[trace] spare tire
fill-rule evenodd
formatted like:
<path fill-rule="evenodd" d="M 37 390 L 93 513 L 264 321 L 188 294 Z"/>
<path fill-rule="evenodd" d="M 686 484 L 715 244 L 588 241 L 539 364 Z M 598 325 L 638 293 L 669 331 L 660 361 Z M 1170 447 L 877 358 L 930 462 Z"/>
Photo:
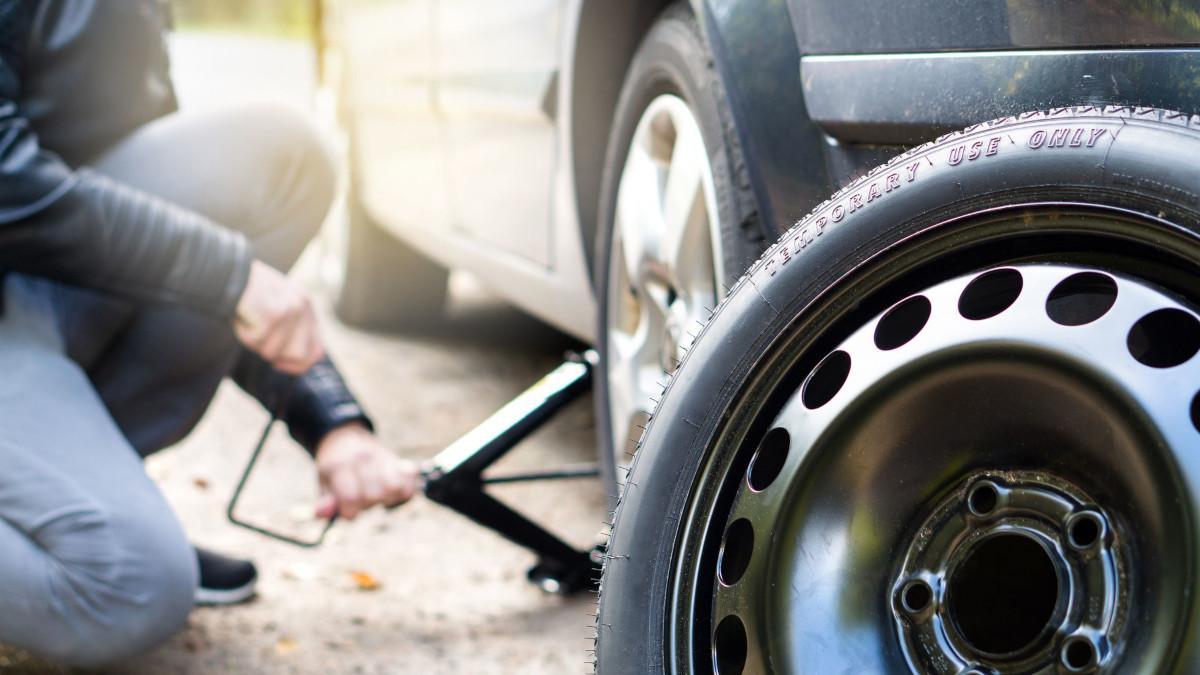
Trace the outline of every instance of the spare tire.
<path fill-rule="evenodd" d="M 1196 525 L 1200 485 L 1200 197 L 1200 116 L 1143 108 L 1081 107 L 1026 114 L 981 124 L 913 149 L 838 192 L 784 235 L 737 283 L 677 370 L 642 440 L 614 517 L 596 622 L 598 673 L 805 673 L 1200 672 Z"/>

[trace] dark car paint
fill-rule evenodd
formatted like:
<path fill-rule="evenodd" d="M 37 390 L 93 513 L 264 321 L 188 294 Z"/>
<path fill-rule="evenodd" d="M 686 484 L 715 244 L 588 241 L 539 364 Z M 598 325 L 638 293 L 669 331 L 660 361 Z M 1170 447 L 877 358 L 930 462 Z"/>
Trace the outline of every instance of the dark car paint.
<path fill-rule="evenodd" d="M 1200 9 L 1190 0 L 891 0 L 788 0 L 797 42 L 806 54 L 860 54 L 1025 48 L 1075 48 L 1117 46 L 1175 46 L 1200 44 Z"/>
<path fill-rule="evenodd" d="M 1200 113 L 1200 51 L 1185 48 L 1200 44 L 1200 2 L 1173 0 L 912 0 L 699 0 L 708 39 L 728 95 L 759 202 L 762 220 L 769 231 L 782 232 L 835 189 L 903 148 L 965 125 L 1028 110 L 1071 105 L 1149 105 Z"/>
<path fill-rule="evenodd" d="M 1070 51 L 1014 51 L 911 55 L 815 56 L 803 58 L 801 69 L 808 115 L 829 134 L 845 143 L 913 143 L 983 120 L 1025 111 L 1081 104 L 1128 103 L 1187 111 L 1200 110 L 1200 49 L 1115 49 Z"/>

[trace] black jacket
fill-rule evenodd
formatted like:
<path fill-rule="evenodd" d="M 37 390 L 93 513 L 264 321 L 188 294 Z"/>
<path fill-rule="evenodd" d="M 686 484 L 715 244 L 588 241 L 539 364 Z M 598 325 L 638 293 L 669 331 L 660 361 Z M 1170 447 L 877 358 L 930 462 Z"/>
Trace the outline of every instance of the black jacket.
<path fill-rule="evenodd" d="M 137 300 L 180 304 L 230 318 L 247 280 L 251 254 L 246 238 L 196 213 L 121 184 L 79 166 L 139 126 L 177 109 L 164 40 L 168 21 L 167 0 L 0 0 L 0 268 L 93 288 Z M 246 351 L 235 368 L 234 379 L 269 408 L 281 413 L 295 437 L 311 450 L 330 427 L 365 416 L 328 360 L 295 384 Z"/>
<path fill-rule="evenodd" d="M 164 41 L 167 11 L 161 0 L 97 0 L 77 2 L 50 0 L 0 0 L 0 268 L 25 272 L 140 299 L 173 302 L 229 317 L 246 282 L 251 254 L 244 237 L 219 226 L 200 215 L 109 180 L 89 170 L 74 168 L 140 125 L 176 109 Z"/>

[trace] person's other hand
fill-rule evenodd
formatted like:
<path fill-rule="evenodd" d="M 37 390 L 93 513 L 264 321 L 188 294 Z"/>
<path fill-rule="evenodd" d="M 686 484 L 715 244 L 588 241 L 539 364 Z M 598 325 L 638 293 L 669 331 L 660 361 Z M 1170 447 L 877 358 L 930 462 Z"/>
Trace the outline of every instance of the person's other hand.
<path fill-rule="evenodd" d="M 374 434 L 361 424 L 352 423 L 336 429 L 325 436 L 318 446 L 316 456 L 321 492 L 317 507 L 317 517 L 328 518 L 336 514 L 347 520 L 355 518 L 361 511 L 376 505 L 395 506 L 411 499 L 420 487 L 420 473 L 416 464 L 398 457 L 382 445 Z"/>
<path fill-rule="evenodd" d="M 247 283 L 236 309 L 234 327 L 237 337 L 245 346 L 265 359 L 279 370 L 291 374 L 302 374 L 324 356 L 324 349 L 318 330 L 316 316 L 308 295 L 300 285 L 266 264 L 256 260 L 251 265 Z"/>

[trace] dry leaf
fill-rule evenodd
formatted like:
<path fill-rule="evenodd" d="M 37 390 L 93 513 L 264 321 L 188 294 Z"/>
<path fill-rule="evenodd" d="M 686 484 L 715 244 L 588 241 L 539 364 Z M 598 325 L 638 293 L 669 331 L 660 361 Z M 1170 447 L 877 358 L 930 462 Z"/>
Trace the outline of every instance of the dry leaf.
<path fill-rule="evenodd" d="M 359 589 L 365 591 L 374 591 L 379 589 L 381 585 L 378 579 L 369 573 L 362 571 L 352 571 L 351 575 Z"/>
<path fill-rule="evenodd" d="M 208 489 L 210 485 L 209 481 L 203 477 L 194 477 L 192 481 L 195 487 L 199 489 L 204 490 Z"/>
<path fill-rule="evenodd" d="M 283 656 L 288 655 L 294 652 L 298 649 L 298 644 L 293 640 L 289 638 L 280 638 L 275 645 L 275 651 L 277 655 Z"/>

